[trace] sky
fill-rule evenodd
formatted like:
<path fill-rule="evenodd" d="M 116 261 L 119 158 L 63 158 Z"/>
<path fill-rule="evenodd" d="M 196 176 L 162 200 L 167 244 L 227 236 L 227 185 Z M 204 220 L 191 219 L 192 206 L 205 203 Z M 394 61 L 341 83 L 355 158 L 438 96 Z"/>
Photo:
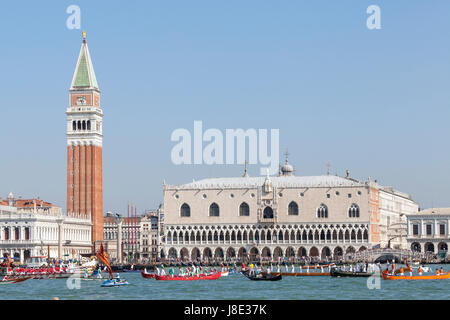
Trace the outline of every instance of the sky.
<path fill-rule="evenodd" d="M 1 101 L 0 196 L 5 198 L 9 192 L 26 197 L 39 197 L 65 208 L 66 194 L 66 109 L 68 105 L 68 92 L 82 40 L 81 31 L 86 29 L 89 48 L 102 98 L 103 120 L 103 176 L 104 210 L 125 213 L 128 200 L 136 204 L 139 212 L 157 207 L 163 200 L 162 183 L 181 184 L 204 178 L 242 176 L 243 165 L 175 165 L 171 160 L 172 132 L 182 127 L 193 133 L 194 120 L 203 121 L 203 129 L 279 129 L 280 162 L 287 147 L 290 161 L 299 177 L 327 174 L 327 161 L 331 163 L 331 173 L 344 176 L 347 169 L 356 180 L 377 179 L 379 183 L 412 195 L 422 208 L 450 206 L 450 150 L 449 146 L 450 86 L 450 1 L 363 1 L 210 1 L 60 1 L 40 1 L 3 2 L 0 11 L 0 85 Z M 368 30 L 366 23 L 368 5 L 379 5 L 381 12 L 381 29 Z M 70 15 L 66 11 L 70 5 L 80 6 L 81 29 L 68 29 L 66 22 Z M 248 166 L 249 176 L 259 176 L 261 164 Z"/>

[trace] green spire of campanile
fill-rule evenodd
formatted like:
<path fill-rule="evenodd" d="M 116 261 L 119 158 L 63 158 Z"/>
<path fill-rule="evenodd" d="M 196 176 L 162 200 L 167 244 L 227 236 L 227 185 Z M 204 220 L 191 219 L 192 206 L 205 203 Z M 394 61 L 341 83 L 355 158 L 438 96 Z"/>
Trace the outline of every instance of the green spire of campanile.
<path fill-rule="evenodd" d="M 82 89 L 99 89 L 98 86 L 93 66 L 90 56 L 86 40 L 86 34 L 83 30 L 83 40 L 75 71 L 71 85 L 71 90 Z"/>

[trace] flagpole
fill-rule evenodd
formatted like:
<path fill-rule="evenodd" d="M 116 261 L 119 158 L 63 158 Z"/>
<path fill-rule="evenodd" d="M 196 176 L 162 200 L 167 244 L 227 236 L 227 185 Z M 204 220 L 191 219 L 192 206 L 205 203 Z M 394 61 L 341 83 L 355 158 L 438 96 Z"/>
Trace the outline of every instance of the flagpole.
<path fill-rule="evenodd" d="M 137 239 L 138 241 L 137 232 L 137 207 L 135 203 L 135 233 L 136 231 L 135 238 L 136 243 L 135 248 L 136 252 L 138 252 Z"/>
<path fill-rule="evenodd" d="M 127 224 L 127 250 L 128 264 L 130 261 L 130 227 L 130 217 L 129 212 L 130 206 L 128 201 L 128 203 Z"/>

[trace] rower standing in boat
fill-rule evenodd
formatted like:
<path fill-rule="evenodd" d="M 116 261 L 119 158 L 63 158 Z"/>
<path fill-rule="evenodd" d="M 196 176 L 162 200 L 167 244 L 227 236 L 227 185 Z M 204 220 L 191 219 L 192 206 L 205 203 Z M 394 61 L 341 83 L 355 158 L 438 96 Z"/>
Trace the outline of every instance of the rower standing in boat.
<path fill-rule="evenodd" d="M 418 273 L 420 277 L 422 274 L 422 269 L 420 265 L 418 268 Z"/>

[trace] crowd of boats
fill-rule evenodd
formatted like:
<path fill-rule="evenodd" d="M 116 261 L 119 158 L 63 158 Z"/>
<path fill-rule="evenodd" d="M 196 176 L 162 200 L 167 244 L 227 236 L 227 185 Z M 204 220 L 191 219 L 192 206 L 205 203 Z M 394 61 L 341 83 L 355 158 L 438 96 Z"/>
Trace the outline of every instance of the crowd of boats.
<path fill-rule="evenodd" d="M 121 270 L 127 272 L 140 272 L 142 277 L 146 279 L 154 279 L 158 281 L 179 281 L 214 280 L 234 274 L 241 275 L 251 280 L 258 281 L 278 281 L 286 277 L 328 276 L 333 277 L 364 277 L 379 276 L 386 280 L 441 280 L 450 278 L 450 272 L 444 272 L 442 267 L 434 272 L 430 267 L 415 264 L 411 266 L 406 260 L 406 266 L 401 265 L 397 267 L 396 262 L 392 261 L 382 265 L 381 263 L 362 263 L 337 265 L 333 263 L 326 264 L 300 265 L 277 264 L 265 267 L 259 263 L 237 266 L 236 264 L 217 267 L 207 267 L 193 264 L 176 268 L 169 266 L 167 271 L 164 265 L 155 266 L 153 272 L 148 272 L 147 269 L 139 270 L 132 265 L 130 269 Z M 101 287 L 112 287 L 128 285 L 128 280 L 120 278 L 119 272 L 114 275 L 105 250 L 102 244 L 98 253 L 88 261 L 83 264 L 63 264 L 35 266 L 15 266 L 8 258 L 8 263 L 0 265 L 0 284 L 16 284 L 32 279 L 64 279 L 76 275 L 83 280 L 102 280 Z M 102 272 L 106 272 L 109 276 L 103 277 Z"/>

